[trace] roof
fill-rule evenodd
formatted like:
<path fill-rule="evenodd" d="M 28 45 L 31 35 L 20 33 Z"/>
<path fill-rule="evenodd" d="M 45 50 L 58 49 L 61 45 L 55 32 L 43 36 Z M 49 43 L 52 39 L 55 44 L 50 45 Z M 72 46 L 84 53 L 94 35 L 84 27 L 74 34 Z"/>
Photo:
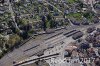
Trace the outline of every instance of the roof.
<path fill-rule="evenodd" d="M 83 32 L 79 32 L 75 34 L 71 37 L 74 39 L 77 39 L 83 36 Z"/>
<path fill-rule="evenodd" d="M 75 46 L 66 46 L 65 50 L 72 50 L 78 48 Z"/>

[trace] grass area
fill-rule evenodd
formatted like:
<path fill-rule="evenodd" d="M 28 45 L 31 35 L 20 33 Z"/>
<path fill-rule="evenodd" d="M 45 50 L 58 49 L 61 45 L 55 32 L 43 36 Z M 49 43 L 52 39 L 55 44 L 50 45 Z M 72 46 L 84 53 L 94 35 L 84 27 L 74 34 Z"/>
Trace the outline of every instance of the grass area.
<path fill-rule="evenodd" d="M 71 19 L 72 18 L 77 19 L 75 20 L 81 21 L 82 20 L 82 16 L 86 18 L 91 22 L 91 20 L 92 20 L 94 15 L 93 14 L 93 13 L 88 12 L 84 13 L 78 12 L 80 13 L 71 13 L 66 16 Z"/>
<path fill-rule="evenodd" d="M 82 18 L 82 14 L 80 13 L 71 13 L 66 16 L 69 18 L 75 18 L 77 20 L 81 20 Z"/>
<path fill-rule="evenodd" d="M 69 3 L 74 3 L 79 0 L 65 0 Z"/>
<path fill-rule="evenodd" d="M 70 3 L 74 3 L 76 1 L 74 0 L 67 0 L 69 4 Z"/>

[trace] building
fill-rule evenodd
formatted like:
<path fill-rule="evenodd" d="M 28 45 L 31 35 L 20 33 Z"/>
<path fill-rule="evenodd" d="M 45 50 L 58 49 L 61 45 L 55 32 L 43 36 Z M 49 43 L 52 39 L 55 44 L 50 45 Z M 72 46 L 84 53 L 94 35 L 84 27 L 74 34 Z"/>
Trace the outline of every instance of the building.
<path fill-rule="evenodd" d="M 81 0 L 86 4 L 95 4 L 96 2 L 96 0 Z"/>
<path fill-rule="evenodd" d="M 75 40 L 81 38 L 83 36 L 83 32 L 79 32 L 75 34 L 71 37 Z"/>

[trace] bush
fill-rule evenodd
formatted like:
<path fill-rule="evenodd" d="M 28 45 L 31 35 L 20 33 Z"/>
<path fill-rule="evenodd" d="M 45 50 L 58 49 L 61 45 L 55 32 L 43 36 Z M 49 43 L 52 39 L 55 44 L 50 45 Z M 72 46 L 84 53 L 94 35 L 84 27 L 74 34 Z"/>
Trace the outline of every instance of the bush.
<path fill-rule="evenodd" d="M 8 41 L 9 48 L 10 47 L 11 47 L 15 45 L 16 43 L 20 42 L 21 39 L 19 35 L 15 34 L 16 35 L 11 35 Z"/>

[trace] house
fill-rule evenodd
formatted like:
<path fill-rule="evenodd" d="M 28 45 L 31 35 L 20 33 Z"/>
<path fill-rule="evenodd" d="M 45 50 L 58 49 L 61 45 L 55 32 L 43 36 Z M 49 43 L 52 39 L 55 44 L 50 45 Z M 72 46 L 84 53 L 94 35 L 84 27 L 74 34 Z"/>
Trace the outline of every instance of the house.
<path fill-rule="evenodd" d="M 89 25 L 89 23 L 87 19 L 83 17 L 82 19 L 82 23 L 80 24 L 85 25 Z"/>
<path fill-rule="evenodd" d="M 4 4 L 5 0 L 0 0 L 0 3 Z"/>
<path fill-rule="evenodd" d="M 87 29 L 87 33 L 91 33 L 95 30 L 97 29 L 94 27 L 90 27 L 88 28 Z"/>
<path fill-rule="evenodd" d="M 64 20 L 63 16 L 54 16 L 54 17 L 56 24 L 58 27 L 63 25 L 64 24 Z"/>
<path fill-rule="evenodd" d="M 98 49 L 98 53 L 100 56 L 100 49 Z"/>
<path fill-rule="evenodd" d="M 33 23 L 34 23 L 33 26 L 36 30 L 39 29 L 43 28 L 42 27 L 42 21 L 40 20 L 34 20 Z"/>
<path fill-rule="evenodd" d="M 100 10 L 100 4 L 96 4 L 95 7 L 94 7 L 97 13 L 100 14 L 99 12 Z"/>
<path fill-rule="evenodd" d="M 21 0 L 12 0 L 15 2 L 19 2 Z"/>
<path fill-rule="evenodd" d="M 83 3 L 88 4 L 95 4 L 96 2 L 96 0 L 81 0 Z"/>
<path fill-rule="evenodd" d="M 8 29 L 9 28 L 7 24 L 4 22 L 3 21 L 0 25 L 0 32 L 2 32 Z"/>
<path fill-rule="evenodd" d="M 96 38 L 96 41 L 100 43 L 100 36 L 99 34 Z"/>
<path fill-rule="evenodd" d="M 95 31 L 100 32 L 100 28 L 96 28 L 98 29 Z"/>

